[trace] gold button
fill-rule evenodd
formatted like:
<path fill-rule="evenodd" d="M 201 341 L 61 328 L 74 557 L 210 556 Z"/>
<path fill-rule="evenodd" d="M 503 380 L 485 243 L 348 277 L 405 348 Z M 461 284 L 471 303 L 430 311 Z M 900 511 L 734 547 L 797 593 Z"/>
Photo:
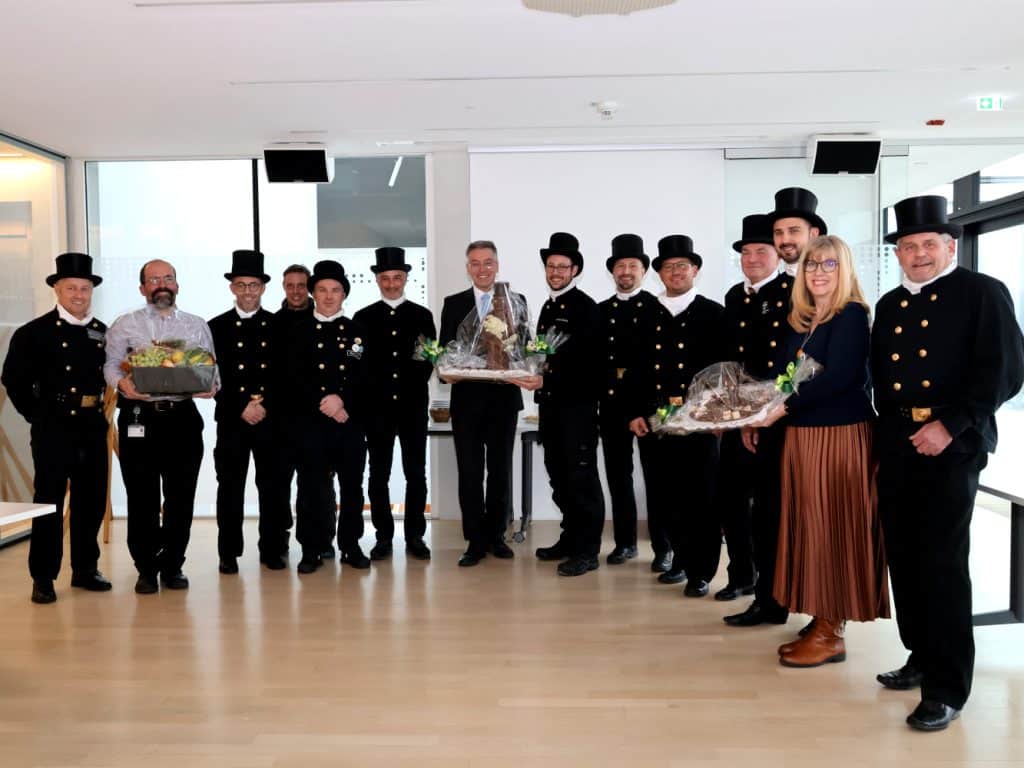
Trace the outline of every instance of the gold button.
<path fill-rule="evenodd" d="M 245 392 L 245 387 L 243 386 L 242 385 L 239 389 L 240 392 Z"/>
<path fill-rule="evenodd" d="M 77 413 L 76 410 L 71 410 L 69 414 L 73 416 L 78 414 Z"/>
<path fill-rule="evenodd" d="M 772 327 L 777 327 L 779 326 L 779 322 L 777 321 L 773 321 Z"/>
<path fill-rule="evenodd" d="M 57 326 L 61 326 L 62 325 L 62 321 L 61 320 L 57 320 L 56 323 Z"/>
<path fill-rule="evenodd" d="M 613 324 L 615 323 L 615 319 L 614 318 L 610 318 L 610 323 Z"/>
<path fill-rule="evenodd" d="M 344 365 L 339 365 L 339 370 L 344 370 Z"/>
<path fill-rule="evenodd" d="M 899 353 L 893 353 L 891 356 L 892 361 L 896 362 L 899 361 L 900 357 Z"/>
<path fill-rule="evenodd" d="M 740 321 L 739 326 L 743 329 L 746 325 L 745 321 Z"/>
<path fill-rule="evenodd" d="M 924 388 L 930 388 L 931 384 L 930 380 L 924 379 L 921 383 Z"/>
<path fill-rule="evenodd" d="M 613 302 L 612 304 L 613 308 L 617 308 L 618 307 L 618 303 L 617 302 Z"/>
<path fill-rule="evenodd" d="M 389 314 L 392 316 L 394 316 L 396 314 L 394 310 L 392 309 Z"/>
<path fill-rule="evenodd" d="M 397 330 L 392 330 L 391 334 L 392 336 L 396 336 L 397 334 Z"/>
<path fill-rule="evenodd" d="M 65 367 L 66 371 L 71 371 L 72 369 L 73 368 L 69 365 L 68 365 Z"/>
<path fill-rule="evenodd" d="M 71 394 L 73 394 L 77 393 L 77 391 L 76 387 L 71 387 L 69 391 L 70 391 Z"/>
<path fill-rule="evenodd" d="M 393 351 L 392 355 L 396 357 L 398 356 L 398 352 L 397 351 Z"/>
<path fill-rule="evenodd" d="M 768 361 L 768 364 L 767 364 L 769 368 L 773 368 L 774 367 L 774 363 L 772 361 Z"/>
<path fill-rule="evenodd" d="M 241 348 L 243 347 L 243 342 L 241 341 L 240 340 L 237 344 L 238 347 Z"/>
<path fill-rule="evenodd" d="M 682 363 L 678 363 L 678 369 L 682 369 L 684 366 L 684 364 Z"/>
<path fill-rule="evenodd" d="M 898 334 L 896 335 L 902 334 L 903 330 L 901 326 L 896 326 L 894 330 L 895 334 Z"/>
<path fill-rule="evenodd" d="M 657 362 L 654 366 L 655 370 L 660 370 L 660 364 L 657 364 Z"/>
<path fill-rule="evenodd" d="M 614 395 L 614 389 L 609 389 L 608 391 L 608 395 Z"/>
<path fill-rule="evenodd" d="M 324 386 L 322 386 L 320 387 L 321 391 L 326 391 L 326 387 Z"/>
<path fill-rule="evenodd" d="M 738 348 L 738 350 L 740 353 L 744 352 L 744 346 L 740 345 Z"/>
<path fill-rule="evenodd" d="M 932 293 L 929 298 L 931 302 L 937 301 L 938 296 L 934 293 Z"/>
<path fill-rule="evenodd" d="M 901 383 L 896 381 L 893 385 L 893 389 L 896 391 L 900 391 L 902 387 Z"/>
<path fill-rule="evenodd" d="M 787 282 L 783 282 L 780 286 L 784 289 L 788 288 L 788 284 Z"/>
<path fill-rule="evenodd" d="M 777 342 L 775 340 L 771 340 L 773 341 L 770 341 L 770 348 L 771 346 L 773 348 L 777 346 Z"/>
<path fill-rule="evenodd" d="M 661 326 L 659 325 L 657 326 L 656 327 L 656 331 L 659 332 L 661 331 Z"/>
<path fill-rule="evenodd" d="M 322 329 L 322 324 L 317 323 L 319 324 L 316 325 L 316 329 Z"/>
<path fill-rule="evenodd" d="M 909 301 L 905 299 L 900 302 L 900 307 L 905 308 L 909 305 Z"/>
<path fill-rule="evenodd" d="M 317 344 L 317 348 L 323 348 L 323 344 L 324 343 L 320 342 Z"/>
<path fill-rule="evenodd" d="M 927 356 L 928 353 L 926 349 L 922 348 L 918 350 L 919 357 L 923 358 Z"/>
<path fill-rule="evenodd" d="M 684 348 L 684 344 L 683 342 L 679 342 L 677 346 L 679 349 L 683 349 Z"/>
<path fill-rule="evenodd" d="M 266 368 L 266 364 L 265 363 L 261 363 L 260 366 L 261 369 L 265 369 Z"/>
<path fill-rule="evenodd" d="M 930 322 L 926 319 L 922 319 L 921 322 L 921 327 L 923 328 L 927 328 Z"/>
<path fill-rule="evenodd" d="M 322 370 L 323 369 L 325 368 L 325 364 L 324 363 L 320 363 L 318 367 Z"/>
<path fill-rule="evenodd" d="M 393 373 L 393 379 L 398 379 L 399 376 L 398 373 Z"/>
<path fill-rule="evenodd" d="M 396 394 L 397 395 L 393 395 L 393 400 L 398 400 L 398 395 Z"/>
<path fill-rule="evenodd" d="M 265 347 L 267 346 L 267 342 L 266 341 L 262 341 L 261 343 L 261 347 Z"/>
<path fill-rule="evenodd" d="M 339 330 L 344 330 L 344 325 L 340 324 L 339 325 Z"/>
<path fill-rule="evenodd" d="M 66 341 L 61 343 L 63 344 L 61 345 L 63 348 L 67 348 L 68 347 L 68 343 Z"/>
<path fill-rule="evenodd" d="M 659 343 L 655 345 L 655 347 L 658 351 L 659 350 L 662 348 L 660 343 Z"/>
<path fill-rule="evenodd" d="M 238 366 L 239 371 L 240 370 L 243 370 L 245 366 L 243 366 L 245 365 L 240 363 Z"/>
<path fill-rule="evenodd" d="M 241 320 L 236 320 L 236 326 L 241 326 L 242 324 Z"/>
<path fill-rule="evenodd" d="M 660 384 L 657 384 L 656 387 L 657 390 L 660 390 L 662 388 Z"/>
<path fill-rule="evenodd" d="M 783 302 L 778 300 L 776 306 L 780 308 L 783 306 Z"/>
<path fill-rule="evenodd" d="M 686 388 L 686 384 L 681 384 L 680 387 L 680 389 L 684 389 Z"/>
<path fill-rule="evenodd" d="M 750 298 L 751 297 L 747 296 L 744 298 L 744 302 L 745 304 L 749 304 L 750 302 Z"/>

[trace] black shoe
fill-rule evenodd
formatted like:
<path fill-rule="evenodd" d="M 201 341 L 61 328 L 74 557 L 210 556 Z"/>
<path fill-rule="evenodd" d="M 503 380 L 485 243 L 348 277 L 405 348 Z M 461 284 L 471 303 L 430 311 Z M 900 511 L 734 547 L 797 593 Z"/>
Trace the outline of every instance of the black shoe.
<path fill-rule="evenodd" d="M 33 587 L 31 595 L 31 602 L 39 604 L 48 604 L 56 601 L 57 597 L 52 580 L 37 580 L 33 582 Z"/>
<path fill-rule="evenodd" d="M 696 579 L 689 579 L 683 593 L 686 597 L 695 598 L 703 597 L 707 595 L 709 591 L 709 585 L 707 581 Z"/>
<path fill-rule="evenodd" d="M 677 570 L 670 570 L 660 573 L 656 580 L 662 584 L 679 584 L 686 580 L 686 574 L 684 570 L 681 569 Z"/>
<path fill-rule="evenodd" d="M 377 561 L 387 559 L 391 557 L 393 553 L 393 547 L 392 542 L 378 541 L 371 549 L 369 556 L 371 560 Z"/>
<path fill-rule="evenodd" d="M 626 547 L 615 547 L 607 557 L 607 563 L 610 565 L 616 565 L 623 564 L 630 559 L 636 558 L 638 554 L 636 546 L 628 546 Z"/>
<path fill-rule="evenodd" d="M 590 571 L 597 570 L 599 566 L 599 560 L 595 557 L 589 557 L 573 556 L 564 562 L 560 563 L 557 568 L 557 573 L 562 576 L 580 576 Z"/>
<path fill-rule="evenodd" d="M 656 553 L 650 567 L 652 572 L 668 572 L 671 570 L 674 554 L 671 550 L 660 554 Z"/>
<path fill-rule="evenodd" d="M 282 570 L 287 568 L 287 560 L 285 555 L 269 555 L 260 557 L 261 563 L 269 570 Z"/>
<path fill-rule="evenodd" d="M 538 559 L 544 561 L 552 561 L 563 560 L 569 557 L 569 553 L 566 550 L 561 540 L 559 540 L 554 545 L 547 547 L 541 547 L 536 549 L 535 554 Z"/>
<path fill-rule="evenodd" d="M 105 578 L 101 572 L 96 570 L 89 573 L 73 574 L 71 580 L 71 586 L 84 589 L 88 591 L 103 592 L 112 590 L 112 586 L 111 582 Z"/>
<path fill-rule="evenodd" d="M 714 598 L 717 601 L 731 601 L 736 599 L 741 596 L 750 595 L 754 593 L 755 589 L 755 585 L 751 584 L 744 586 L 738 586 L 734 585 L 730 582 L 722 589 L 715 593 Z"/>
<path fill-rule="evenodd" d="M 237 574 L 239 570 L 236 557 L 224 557 L 220 559 L 218 569 L 221 574 Z"/>
<path fill-rule="evenodd" d="M 514 551 L 502 540 L 498 540 L 492 545 L 491 552 L 496 558 L 503 559 L 510 559 L 514 558 Z"/>
<path fill-rule="evenodd" d="M 431 560 L 431 552 L 429 548 L 422 539 L 411 539 L 406 542 L 406 553 L 419 560 Z"/>
<path fill-rule="evenodd" d="M 357 545 L 354 549 L 347 551 L 343 551 L 339 559 L 342 564 L 348 565 L 354 568 L 362 570 L 370 568 L 371 563 L 370 558 L 367 557 Z"/>
<path fill-rule="evenodd" d="M 772 624 L 785 624 L 788 618 L 788 611 L 771 611 L 764 609 L 755 601 L 744 612 L 723 617 L 723 621 L 730 626 L 741 627 L 751 627 L 767 623 Z"/>
<path fill-rule="evenodd" d="M 320 554 L 321 560 L 333 560 L 337 554 L 335 549 L 333 546 L 329 546 L 324 549 Z"/>
<path fill-rule="evenodd" d="M 312 574 L 322 566 L 322 558 L 321 554 L 309 555 L 304 554 L 301 559 L 297 567 L 297 572 L 300 574 Z"/>
<path fill-rule="evenodd" d="M 909 663 L 898 669 L 876 675 L 876 680 L 886 688 L 894 690 L 910 690 L 920 686 L 923 678 L 923 674 Z"/>
<path fill-rule="evenodd" d="M 959 717 L 961 711 L 941 702 L 926 700 L 922 700 L 906 720 L 907 724 L 912 728 L 923 731 L 935 731 L 944 730 L 951 722 Z"/>
<path fill-rule="evenodd" d="M 161 580 L 164 587 L 173 590 L 185 590 L 189 588 L 189 580 L 180 570 L 172 574 L 161 573 Z"/>
<path fill-rule="evenodd" d="M 458 567 L 469 567 L 476 566 L 486 555 L 486 553 L 470 548 L 461 556 L 458 562 Z"/>
<path fill-rule="evenodd" d="M 807 624 L 798 631 L 798 637 L 804 637 L 813 629 L 816 620 L 813 617 Z"/>
<path fill-rule="evenodd" d="M 134 590 L 137 594 L 156 594 L 159 590 L 157 580 L 155 576 L 149 576 L 140 574 L 135 585 Z"/>

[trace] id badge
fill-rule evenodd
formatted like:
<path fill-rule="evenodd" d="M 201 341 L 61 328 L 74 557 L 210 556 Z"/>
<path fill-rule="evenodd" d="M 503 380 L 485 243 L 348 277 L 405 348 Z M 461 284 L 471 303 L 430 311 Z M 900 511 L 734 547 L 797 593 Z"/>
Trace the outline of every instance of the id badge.
<path fill-rule="evenodd" d="M 129 424 L 127 427 L 127 438 L 144 438 L 145 434 L 145 426 L 141 424 Z"/>

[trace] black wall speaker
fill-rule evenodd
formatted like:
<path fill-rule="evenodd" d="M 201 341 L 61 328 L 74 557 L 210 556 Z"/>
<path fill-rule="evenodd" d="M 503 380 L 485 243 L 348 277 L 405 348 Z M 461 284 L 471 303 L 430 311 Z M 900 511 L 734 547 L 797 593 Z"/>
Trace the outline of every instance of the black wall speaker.
<path fill-rule="evenodd" d="M 828 175 L 842 174 L 861 175 L 872 175 L 877 172 L 882 142 L 881 137 L 866 135 L 853 135 L 833 136 L 824 135 L 812 137 L 808 145 L 807 155 L 811 174 Z"/>
<path fill-rule="evenodd" d="M 328 157 L 324 148 L 306 148 L 269 148 L 264 150 L 265 167 L 268 181 L 272 183 L 279 182 L 293 183 L 297 182 L 314 183 L 330 183 L 333 178 L 334 164 L 333 159 Z"/>

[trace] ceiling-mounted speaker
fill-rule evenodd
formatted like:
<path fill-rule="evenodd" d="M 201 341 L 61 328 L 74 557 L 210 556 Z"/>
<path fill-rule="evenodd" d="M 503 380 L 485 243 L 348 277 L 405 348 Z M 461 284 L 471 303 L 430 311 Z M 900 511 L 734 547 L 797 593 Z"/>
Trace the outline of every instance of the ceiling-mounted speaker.
<path fill-rule="evenodd" d="M 305 143 L 293 145 L 282 144 L 266 148 L 263 152 L 268 183 L 331 183 L 334 175 L 334 159 L 328 156 L 324 146 Z"/>
<path fill-rule="evenodd" d="M 879 136 L 870 134 L 825 134 L 811 137 L 808 143 L 807 156 L 811 175 L 835 175 L 839 174 L 860 175 L 874 175 L 877 171 L 883 141 Z"/>

